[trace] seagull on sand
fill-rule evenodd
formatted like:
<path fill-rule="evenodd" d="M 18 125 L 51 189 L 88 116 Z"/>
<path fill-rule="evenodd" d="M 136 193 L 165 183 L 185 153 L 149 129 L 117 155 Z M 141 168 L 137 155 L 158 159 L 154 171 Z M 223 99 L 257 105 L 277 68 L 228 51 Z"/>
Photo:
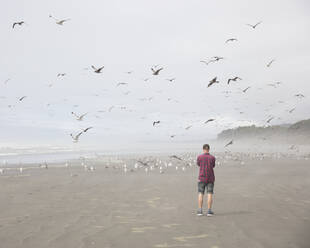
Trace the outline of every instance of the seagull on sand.
<path fill-rule="evenodd" d="M 51 15 L 49 15 L 49 17 L 54 19 L 56 23 L 56 24 L 61 25 L 62 25 L 66 22 L 70 20 L 71 19 L 58 19 L 54 17 Z"/>
<path fill-rule="evenodd" d="M 152 67 L 151 69 L 153 73 L 151 74 L 155 75 L 159 75 L 159 72 L 164 69 L 162 67 L 158 69 Z"/>
<path fill-rule="evenodd" d="M 13 30 L 14 29 L 16 25 L 22 26 L 22 25 L 26 23 L 23 21 L 19 21 L 21 22 L 14 22 L 12 26 Z"/>
<path fill-rule="evenodd" d="M 160 124 L 160 121 L 154 121 L 153 124 L 154 127 L 156 124 Z"/>
<path fill-rule="evenodd" d="M 250 24 L 245 24 L 247 25 L 254 29 L 260 24 L 263 22 L 261 21 L 259 22 L 254 25 Z"/>
<path fill-rule="evenodd" d="M 208 120 L 203 123 L 206 124 L 215 120 L 216 119 L 210 118 L 212 119 L 208 119 Z"/>
<path fill-rule="evenodd" d="M 80 115 L 80 116 L 73 112 L 70 113 L 76 117 L 76 120 L 80 121 L 84 120 L 83 119 L 87 114 L 87 113 Z"/>
<path fill-rule="evenodd" d="M 210 82 L 209 80 L 209 83 L 207 87 L 209 87 L 213 85 L 215 83 L 219 83 L 219 81 L 217 81 L 217 77 L 213 78 Z"/>
<path fill-rule="evenodd" d="M 233 144 L 233 140 L 231 140 L 231 141 L 227 143 L 224 147 L 226 147 Z"/>
<path fill-rule="evenodd" d="M 95 73 L 102 73 L 102 68 L 103 70 L 104 66 L 97 68 L 96 67 L 92 65 L 93 66 L 91 66 Z"/>
<path fill-rule="evenodd" d="M 239 41 L 235 38 L 231 38 L 229 39 L 228 39 L 224 42 L 226 43 L 234 41 Z"/>
<path fill-rule="evenodd" d="M 239 77 L 237 76 L 233 78 L 229 78 L 227 82 L 227 84 L 229 84 L 231 80 L 232 81 L 243 80 Z"/>
<path fill-rule="evenodd" d="M 274 59 L 273 59 L 265 66 L 270 67 L 271 65 L 275 60 L 276 59 Z"/>

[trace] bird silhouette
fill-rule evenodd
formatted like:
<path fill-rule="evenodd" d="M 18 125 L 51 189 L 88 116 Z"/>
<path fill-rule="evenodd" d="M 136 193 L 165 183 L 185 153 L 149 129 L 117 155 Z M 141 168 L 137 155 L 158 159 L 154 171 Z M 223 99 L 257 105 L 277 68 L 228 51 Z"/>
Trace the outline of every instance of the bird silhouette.
<path fill-rule="evenodd" d="M 227 143 L 224 147 L 226 147 L 233 144 L 233 140 L 231 140 L 231 141 Z"/>
<path fill-rule="evenodd" d="M 215 120 L 216 119 L 210 118 L 212 119 L 208 119 L 208 120 L 203 123 L 206 124 Z"/>
<path fill-rule="evenodd" d="M 261 21 L 259 22 L 254 25 L 250 24 L 245 24 L 253 28 L 254 30 L 259 24 L 263 23 Z"/>
<path fill-rule="evenodd" d="M 170 79 L 165 79 L 168 81 L 172 82 L 177 78 L 172 78 Z"/>
<path fill-rule="evenodd" d="M 224 42 L 226 43 L 234 41 L 239 41 L 235 38 L 231 38 L 229 39 L 228 39 Z"/>
<path fill-rule="evenodd" d="M 83 132 L 87 132 L 89 130 L 93 128 L 94 127 L 89 127 L 85 129 L 83 129 Z"/>
<path fill-rule="evenodd" d="M 209 80 L 209 83 L 207 87 L 209 87 L 213 85 L 215 83 L 219 83 L 219 81 L 217 81 L 217 77 L 213 78 L 210 82 Z"/>
<path fill-rule="evenodd" d="M 151 68 L 151 69 L 153 73 L 151 74 L 155 75 L 159 75 L 159 73 L 162 69 L 163 71 L 163 68 L 155 69 L 156 68 Z"/>
<path fill-rule="evenodd" d="M 160 124 L 160 121 L 154 121 L 153 124 L 154 127 L 156 124 Z"/>
<path fill-rule="evenodd" d="M 21 22 L 14 22 L 12 26 L 12 29 L 14 29 L 16 25 L 22 26 L 22 25 L 26 23 L 23 21 L 19 21 Z"/>
<path fill-rule="evenodd" d="M 97 68 L 96 67 L 92 65 L 93 66 L 91 66 L 95 73 L 102 73 L 102 68 L 103 70 L 104 66 Z"/>
<path fill-rule="evenodd" d="M 76 120 L 80 121 L 84 120 L 83 119 L 87 114 L 87 113 L 80 115 L 75 114 L 77 113 L 72 112 L 70 113 L 76 117 Z"/>
<path fill-rule="evenodd" d="M 276 59 L 273 59 L 265 66 L 270 67 L 275 60 Z"/>
<path fill-rule="evenodd" d="M 242 90 L 245 94 L 247 90 L 251 88 L 252 87 L 248 87 L 246 88 L 243 90 Z"/>
<path fill-rule="evenodd" d="M 20 98 L 19 97 L 19 101 L 25 100 L 24 99 L 28 96 L 24 96 Z"/>
<path fill-rule="evenodd" d="M 229 78 L 227 82 L 227 84 L 229 84 L 231 80 L 232 81 L 243 80 L 239 77 L 237 76 L 233 78 Z"/>

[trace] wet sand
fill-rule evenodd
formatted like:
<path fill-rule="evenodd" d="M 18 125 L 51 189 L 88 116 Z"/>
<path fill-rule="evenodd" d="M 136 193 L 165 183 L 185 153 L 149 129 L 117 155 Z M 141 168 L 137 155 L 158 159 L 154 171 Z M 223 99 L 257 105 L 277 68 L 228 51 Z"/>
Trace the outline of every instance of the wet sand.
<path fill-rule="evenodd" d="M 197 204 L 197 166 L 186 167 L 184 172 L 180 165 L 177 171 L 173 164 L 160 175 L 158 168 L 146 173 L 143 168 L 125 173 L 122 169 L 111 167 L 105 169 L 105 163 L 97 162 L 95 171 L 85 171 L 82 166 L 63 168 L 50 166 L 49 169 L 27 169 L 22 172 L 16 171 L 5 172 L 0 178 L 0 234 L 1 246 L 6 248 L 61 247 L 83 248 L 96 247 L 100 248 L 125 247 L 208 247 L 212 248 L 231 247 L 310 247 L 310 160 L 284 159 L 266 159 L 262 160 L 247 160 L 222 163 L 216 166 L 215 200 L 213 209 L 216 215 L 212 217 L 199 217 L 195 215 Z"/>

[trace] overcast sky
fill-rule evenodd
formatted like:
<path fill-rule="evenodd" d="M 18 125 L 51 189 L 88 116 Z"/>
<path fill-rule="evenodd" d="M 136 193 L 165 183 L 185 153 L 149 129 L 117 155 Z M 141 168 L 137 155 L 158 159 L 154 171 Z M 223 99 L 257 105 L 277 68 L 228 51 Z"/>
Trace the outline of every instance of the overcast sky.
<path fill-rule="evenodd" d="M 272 0 L 257 1 L 159 0 L 154 2 L 139 0 L 91 0 L 55 0 L 51 1 L 33 0 L 24 1 L 10 0 L 2 3 L 0 19 L 1 44 L 0 49 L 0 146 L 53 145 L 69 146 L 98 145 L 160 142 L 169 144 L 212 139 L 223 129 L 244 125 L 264 125 L 269 117 L 274 117 L 270 124 L 290 123 L 309 118 L 310 100 L 309 74 L 310 54 L 310 2 L 305 0 L 278 1 Z M 95 127 L 82 135 L 78 144 L 72 144 L 70 133 L 74 134 L 89 126 Z M 199 60 L 207 60 L 213 56 L 223 56 L 224 60 L 206 65 Z M 153 76 L 150 68 L 157 64 L 164 68 L 157 76 Z M 71 18 L 62 26 L 56 24 L 49 14 L 60 19 Z M 72 111 L 78 114 L 87 113 L 83 122 L 75 120 Z M 94 73 L 90 66 L 106 66 L 101 74 Z M 238 75 L 242 80 L 227 85 L 227 79 Z M 220 82 L 208 88 L 207 84 L 215 75 Z M 24 20 L 26 24 L 12 28 L 13 22 Z M 259 20 L 263 22 L 254 29 L 245 24 L 256 24 Z M 238 38 L 235 42 L 224 43 L 228 38 Z M 213 123 L 203 124 L 209 118 L 217 119 Z M 281 82 L 276 88 L 268 85 L 276 82 Z M 302 93 L 305 97 L 301 99 L 293 95 Z M 159 125 L 153 127 L 152 122 L 161 120 Z M 65 77 L 57 77 L 57 73 L 66 73 Z M 276 59 L 270 67 L 266 66 L 272 59 Z M 115 87 L 121 81 L 129 84 Z M 251 86 L 245 94 L 241 91 Z M 17 100 L 23 96 L 28 96 L 21 101 Z M 167 78 L 176 78 L 172 83 Z M 295 107 L 292 113 L 287 112 Z M 111 106 L 115 107 L 109 112 Z"/>

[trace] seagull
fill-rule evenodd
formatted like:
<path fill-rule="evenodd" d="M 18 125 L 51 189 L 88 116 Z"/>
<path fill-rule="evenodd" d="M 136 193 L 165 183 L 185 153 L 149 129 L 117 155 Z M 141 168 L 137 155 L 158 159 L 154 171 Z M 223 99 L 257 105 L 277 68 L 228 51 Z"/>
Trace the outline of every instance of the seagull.
<path fill-rule="evenodd" d="M 299 93 L 299 94 L 294 95 L 299 98 L 304 98 L 305 96 L 304 95 Z"/>
<path fill-rule="evenodd" d="M 170 79 L 165 79 L 168 81 L 172 82 L 177 78 L 172 78 Z"/>
<path fill-rule="evenodd" d="M 212 61 L 209 61 L 201 60 L 200 62 L 205 64 L 207 65 Z"/>
<path fill-rule="evenodd" d="M 190 126 L 188 126 L 184 129 L 189 130 L 192 126 L 191 124 Z"/>
<path fill-rule="evenodd" d="M 170 156 L 170 158 L 172 158 L 182 161 L 184 160 L 179 157 L 175 155 L 171 155 L 173 156 Z"/>
<path fill-rule="evenodd" d="M 229 84 L 231 80 L 232 81 L 243 80 L 239 77 L 237 76 L 233 78 L 229 78 L 227 82 L 227 84 Z"/>
<path fill-rule="evenodd" d="M 27 97 L 28 96 L 24 96 L 20 98 L 19 97 L 19 101 L 21 101 Z"/>
<path fill-rule="evenodd" d="M 136 161 L 144 166 L 149 166 L 147 162 L 144 162 L 140 160 L 138 160 Z"/>
<path fill-rule="evenodd" d="M 89 130 L 93 128 L 94 127 L 89 127 L 85 129 L 83 129 L 83 132 L 87 132 Z"/>
<path fill-rule="evenodd" d="M 226 43 L 234 41 L 239 41 L 235 38 L 231 38 L 229 39 L 228 39 L 224 42 Z"/>
<path fill-rule="evenodd" d="M 203 123 L 206 124 L 209 122 L 211 122 L 215 120 L 216 119 L 211 119 L 213 118 L 209 119 Z"/>
<path fill-rule="evenodd" d="M 95 73 L 102 73 L 102 71 L 101 71 L 104 67 L 104 66 L 97 68 L 96 67 L 92 65 L 93 66 L 91 66 Z"/>
<path fill-rule="evenodd" d="M 58 72 L 57 77 L 63 76 L 62 77 L 66 75 L 66 73 L 59 73 Z"/>
<path fill-rule="evenodd" d="M 145 81 L 143 82 L 147 82 L 150 78 L 146 78 L 142 80 Z"/>
<path fill-rule="evenodd" d="M 153 124 L 154 127 L 156 124 L 160 124 L 160 121 L 154 121 Z"/>
<path fill-rule="evenodd" d="M 77 143 L 79 140 L 80 135 L 82 135 L 84 131 L 81 131 L 81 132 L 74 136 L 71 132 L 70 136 L 72 137 L 74 143 Z"/>
<path fill-rule="evenodd" d="M 292 113 L 295 109 L 296 108 L 293 108 L 287 112 Z"/>
<path fill-rule="evenodd" d="M 56 24 L 61 25 L 62 25 L 66 22 L 70 20 L 71 19 L 62 19 L 60 20 L 56 18 L 51 15 L 49 15 L 49 17 L 54 19 L 56 22 Z"/>
<path fill-rule="evenodd" d="M 26 23 L 23 21 L 19 21 L 21 22 L 14 22 L 12 26 L 13 30 L 16 25 L 18 25 L 20 26 Z"/>
<path fill-rule="evenodd" d="M 233 140 L 232 140 L 223 147 L 226 147 L 233 144 Z"/>
<path fill-rule="evenodd" d="M 266 121 L 266 123 L 270 123 L 272 119 L 273 121 L 274 117 L 272 117 L 270 118 Z"/>
<path fill-rule="evenodd" d="M 245 94 L 247 90 L 251 88 L 252 87 L 248 87 L 246 88 L 243 90 L 242 90 Z"/>
<path fill-rule="evenodd" d="M 163 71 L 163 68 L 155 69 L 156 68 L 151 68 L 151 69 L 153 73 L 151 74 L 155 75 L 159 75 L 159 73 L 162 69 Z"/>
<path fill-rule="evenodd" d="M 84 120 L 83 119 L 87 114 L 87 113 L 80 115 L 80 116 L 73 112 L 70 113 L 76 117 L 76 120 L 80 121 Z"/>
<path fill-rule="evenodd" d="M 123 82 L 119 83 L 115 86 L 117 87 L 121 85 L 127 85 L 129 83 L 121 83 Z"/>
<path fill-rule="evenodd" d="M 170 138 L 174 138 L 176 136 L 174 135 L 170 135 Z"/>
<path fill-rule="evenodd" d="M 275 60 L 276 59 L 274 59 L 273 59 L 265 66 L 270 67 L 271 65 Z"/>
<path fill-rule="evenodd" d="M 209 83 L 207 87 L 209 87 L 213 85 L 215 83 L 219 83 L 219 81 L 217 81 L 217 77 L 213 78 L 210 82 L 209 80 Z"/>
<path fill-rule="evenodd" d="M 254 30 L 259 24 L 263 23 L 261 21 L 259 22 L 254 25 L 250 24 L 245 24 L 253 28 Z"/>

